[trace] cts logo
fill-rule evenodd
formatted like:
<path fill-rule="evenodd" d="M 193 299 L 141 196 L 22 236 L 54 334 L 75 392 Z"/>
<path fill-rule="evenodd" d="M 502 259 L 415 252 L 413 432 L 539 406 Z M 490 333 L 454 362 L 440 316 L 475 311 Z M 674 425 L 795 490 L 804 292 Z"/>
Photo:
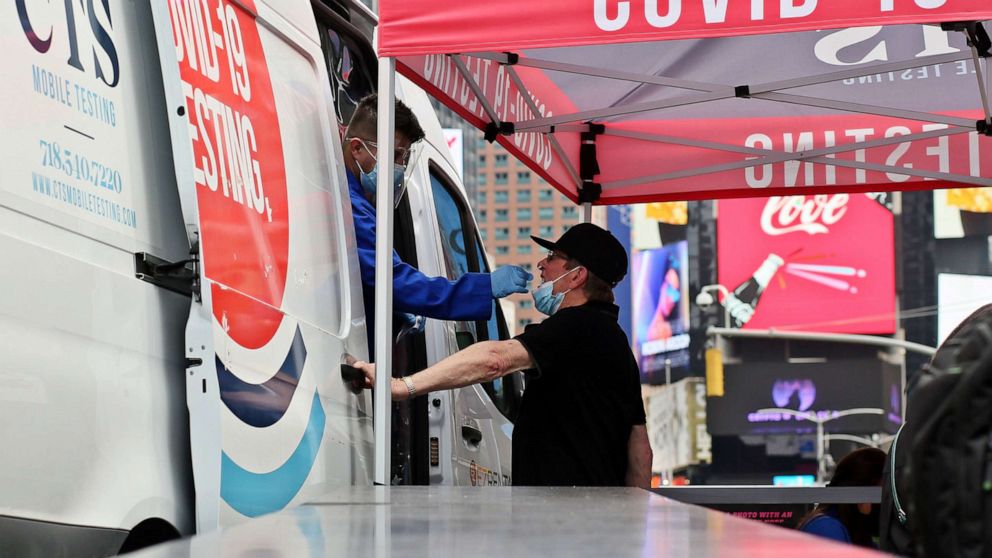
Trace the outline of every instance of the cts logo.
<path fill-rule="evenodd" d="M 57 36 L 63 33 L 69 48 L 67 64 L 85 73 L 88 66 L 92 68 L 97 78 L 110 87 L 116 87 L 120 77 L 120 64 L 117 50 L 110 33 L 112 26 L 110 0 L 88 0 L 75 2 L 70 0 L 64 1 L 64 13 L 47 5 L 40 9 L 35 2 L 30 12 L 24 0 L 15 0 L 18 17 L 27 40 L 38 53 L 48 53 L 54 42 L 59 42 Z"/>
<path fill-rule="evenodd" d="M 778 408 L 785 408 L 794 409 L 800 411 L 805 411 L 811 408 L 815 401 L 816 397 L 816 389 L 815 384 L 810 380 L 807 379 L 803 380 L 776 380 L 773 386 L 772 393 L 772 399 Z"/>

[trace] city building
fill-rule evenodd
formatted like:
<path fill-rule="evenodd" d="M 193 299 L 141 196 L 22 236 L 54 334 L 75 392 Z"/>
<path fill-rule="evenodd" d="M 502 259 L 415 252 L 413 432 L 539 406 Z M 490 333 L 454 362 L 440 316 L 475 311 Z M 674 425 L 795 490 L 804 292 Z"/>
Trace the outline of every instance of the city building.
<path fill-rule="evenodd" d="M 476 181 L 475 213 L 484 244 L 494 266 L 518 265 L 538 276 L 537 262 L 545 257 L 545 252 L 530 239 L 531 235 L 555 240 L 570 227 L 582 221 L 582 208 L 568 199 L 497 143 L 488 143 L 478 131 L 466 131 L 465 141 L 466 173 L 466 190 L 470 180 L 468 160 L 471 143 L 475 153 Z M 507 315 L 511 336 L 521 332 L 527 324 L 539 322 L 544 316 L 535 309 L 530 293 L 513 295 L 507 298 L 515 307 L 515 316 L 512 323 Z M 604 208 L 596 207 L 593 212 L 593 222 L 605 227 L 606 215 Z"/>

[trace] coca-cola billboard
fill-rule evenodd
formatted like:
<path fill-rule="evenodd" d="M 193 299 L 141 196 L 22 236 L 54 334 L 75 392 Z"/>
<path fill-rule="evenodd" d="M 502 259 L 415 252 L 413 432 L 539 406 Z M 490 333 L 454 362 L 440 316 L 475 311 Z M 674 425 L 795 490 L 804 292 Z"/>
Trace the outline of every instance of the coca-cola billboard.
<path fill-rule="evenodd" d="M 773 328 L 846 333 L 889 334 L 896 330 L 893 214 L 872 194 L 838 194 L 723 200 L 718 204 L 718 280 L 731 292 L 720 301 L 726 309 L 733 327 L 760 329 Z"/>

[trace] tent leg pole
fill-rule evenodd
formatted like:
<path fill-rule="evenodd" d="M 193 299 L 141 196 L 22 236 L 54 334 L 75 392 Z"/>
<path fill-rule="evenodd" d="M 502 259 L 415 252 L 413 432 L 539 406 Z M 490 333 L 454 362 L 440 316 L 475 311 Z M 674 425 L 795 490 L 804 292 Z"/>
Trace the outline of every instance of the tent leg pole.
<path fill-rule="evenodd" d="M 588 223 L 592 221 L 592 204 L 588 202 L 582 204 L 583 210 L 583 222 Z"/>
<path fill-rule="evenodd" d="M 374 389 L 374 484 L 389 485 L 391 462 L 391 393 L 390 388 L 392 372 L 392 300 L 393 270 L 392 265 L 393 243 L 393 172 L 379 172 L 376 188 L 376 238 L 375 331 L 374 347 L 377 372 Z M 380 58 L 378 74 L 378 105 L 377 142 L 380 147 L 376 152 L 378 169 L 392 169 L 394 161 L 395 79 L 395 60 L 391 58 Z"/>
<path fill-rule="evenodd" d="M 976 46 L 972 44 L 971 49 L 973 62 L 978 82 L 979 91 L 981 96 L 983 109 L 985 116 L 985 120 L 987 124 L 992 124 L 992 111 L 990 111 L 988 92 L 986 88 L 986 80 L 983 76 L 983 71 L 980 57 Z M 986 67 L 986 73 L 990 69 Z"/>

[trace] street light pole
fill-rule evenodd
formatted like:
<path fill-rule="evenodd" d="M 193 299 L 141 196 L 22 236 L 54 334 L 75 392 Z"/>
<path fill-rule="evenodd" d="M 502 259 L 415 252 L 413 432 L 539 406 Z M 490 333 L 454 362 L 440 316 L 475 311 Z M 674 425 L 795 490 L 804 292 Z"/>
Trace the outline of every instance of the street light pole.
<path fill-rule="evenodd" d="M 855 415 L 870 414 L 883 415 L 885 410 L 877 408 L 856 408 L 830 412 L 828 416 L 822 418 L 812 411 L 800 411 L 784 408 L 766 408 L 757 410 L 757 414 L 784 414 L 815 423 L 816 427 L 817 447 L 817 475 L 816 482 L 821 485 L 826 474 L 825 466 L 824 423 L 847 416 Z"/>

